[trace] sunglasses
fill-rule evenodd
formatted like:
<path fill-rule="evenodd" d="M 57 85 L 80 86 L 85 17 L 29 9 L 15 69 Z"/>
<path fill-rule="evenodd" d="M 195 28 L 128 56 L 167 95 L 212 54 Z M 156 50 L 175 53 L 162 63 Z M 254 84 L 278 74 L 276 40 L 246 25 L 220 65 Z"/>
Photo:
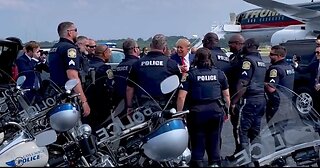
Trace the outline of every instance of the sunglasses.
<path fill-rule="evenodd" d="M 278 56 L 278 54 L 273 53 L 269 53 L 270 56 Z"/>
<path fill-rule="evenodd" d="M 232 44 L 237 44 L 244 45 L 244 43 L 241 43 L 237 41 L 230 41 L 227 43 Z"/>
<path fill-rule="evenodd" d="M 91 48 L 95 48 L 96 46 L 97 45 L 92 46 L 88 45 L 86 45 L 86 47 Z"/>
<path fill-rule="evenodd" d="M 315 51 L 315 54 L 318 55 L 320 54 L 320 51 Z"/>
<path fill-rule="evenodd" d="M 69 31 L 73 31 L 77 32 L 77 28 L 73 29 L 66 30 Z"/>

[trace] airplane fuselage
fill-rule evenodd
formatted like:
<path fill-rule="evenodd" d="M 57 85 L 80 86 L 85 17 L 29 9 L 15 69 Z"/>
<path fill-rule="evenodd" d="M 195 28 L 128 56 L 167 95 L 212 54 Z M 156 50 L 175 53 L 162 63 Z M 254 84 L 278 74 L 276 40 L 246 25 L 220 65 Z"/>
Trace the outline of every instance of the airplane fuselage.
<path fill-rule="evenodd" d="M 237 15 L 235 24 L 241 27 L 241 30 L 237 33 L 241 33 L 246 39 L 255 37 L 258 41 L 268 43 L 271 41 L 271 38 L 274 33 L 279 31 L 289 26 L 296 26 L 295 30 L 296 29 L 305 30 L 305 23 L 299 21 L 280 14 L 277 12 L 266 9 L 260 8 L 248 10 Z M 320 2 L 314 2 L 312 3 L 297 4 L 296 6 L 303 7 L 314 10 L 320 10 Z M 224 37 L 227 39 L 235 33 L 238 32 L 228 32 L 228 30 L 224 30 L 226 33 Z"/>

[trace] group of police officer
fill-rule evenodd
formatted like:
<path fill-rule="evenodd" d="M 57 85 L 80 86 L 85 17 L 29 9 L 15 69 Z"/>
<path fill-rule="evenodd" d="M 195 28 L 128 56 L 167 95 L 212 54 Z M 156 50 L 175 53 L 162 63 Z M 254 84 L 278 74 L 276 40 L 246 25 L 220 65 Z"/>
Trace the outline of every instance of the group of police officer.
<path fill-rule="evenodd" d="M 250 142 L 259 136 L 261 119 L 265 112 L 266 104 L 272 104 L 270 111 L 275 112 L 279 101 L 276 89 L 278 84 L 291 89 L 293 88 L 294 69 L 283 60 L 286 54 L 285 48 L 280 46 L 272 46 L 270 53 L 271 65 L 268 70 L 258 50 L 259 44 L 255 39 L 245 39 L 238 34 L 230 38 L 229 47 L 233 53 L 229 58 L 218 46 L 219 39 L 215 33 L 210 32 L 205 35 L 202 41 L 204 46 L 198 49 L 187 73 L 182 73 L 183 67 L 169 57 L 163 54 L 167 49 L 166 37 L 162 34 L 156 34 L 152 39 L 149 52 L 143 57 L 139 59 L 140 49 L 136 41 L 132 39 L 125 40 L 123 44 L 125 58 L 112 73 L 111 67 L 104 64 L 104 67 L 98 66 L 94 69 L 102 68 L 95 73 L 97 84 L 101 78 L 100 86 L 107 91 L 103 96 L 101 88 L 92 90 L 91 95 L 85 93 L 81 85 L 77 85 L 74 90 L 79 96 L 83 110 L 84 121 L 90 115 L 105 119 L 115 105 L 124 100 L 127 114 L 130 115 L 136 104 L 144 104 L 150 102 L 150 96 L 159 104 L 153 108 L 164 107 L 170 95 L 161 93 L 160 84 L 164 79 L 172 75 L 178 75 L 182 83 L 176 95 L 176 101 L 171 105 L 179 111 L 186 109 L 191 110 L 187 117 L 187 124 L 190 135 L 191 149 L 191 166 L 203 166 L 203 159 L 205 150 L 208 154 L 208 166 L 221 166 L 221 134 L 223 123 L 228 118 L 230 113 L 236 145 L 235 153 L 243 149 L 249 150 Z M 63 22 L 58 25 L 59 42 L 55 44 L 49 53 L 49 59 L 50 78 L 57 84 L 62 87 L 68 79 L 76 79 L 81 83 L 79 75 L 80 58 L 81 54 L 76 46 L 77 28 L 73 22 Z M 107 46 L 96 46 L 96 63 L 106 63 L 111 54 Z M 111 101 L 113 105 L 108 106 L 109 112 L 99 110 L 100 106 Z M 98 127 L 101 121 L 97 121 L 97 117 L 93 117 L 89 123 Z M 97 113 L 106 113 L 102 117 Z M 268 114 L 269 118 L 274 114 Z M 267 100 L 264 94 L 267 93 Z"/>

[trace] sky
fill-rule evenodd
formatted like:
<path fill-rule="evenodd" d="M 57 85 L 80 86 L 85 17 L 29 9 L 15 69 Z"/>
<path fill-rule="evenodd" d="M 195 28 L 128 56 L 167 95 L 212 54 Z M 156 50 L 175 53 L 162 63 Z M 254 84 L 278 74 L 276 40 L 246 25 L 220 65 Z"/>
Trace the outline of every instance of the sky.
<path fill-rule="evenodd" d="M 98 40 L 106 40 L 131 38 L 136 39 L 141 38 L 145 40 L 159 33 L 169 36 L 184 36 L 188 38 L 198 37 L 202 36 L 211 30 L 212 25 L 226 23 L 230 20 L 229 15 L 231 12 L 238 14 L 246 10 L 252 9 L 258 7 L 241 0 L 0 0 L 0 38 L 5 38 L 11 36 L 19 37 L 24 43 L 31 40 L 40 41 L 53 41 L 58 40 L 57 27 L 60 22 L 66 21 L 70 21 L 74 23 L 78 29 L 78 35 L 83 35 Z M 309 2 L 312 0 L 276 0 L 290 4 Z"/>

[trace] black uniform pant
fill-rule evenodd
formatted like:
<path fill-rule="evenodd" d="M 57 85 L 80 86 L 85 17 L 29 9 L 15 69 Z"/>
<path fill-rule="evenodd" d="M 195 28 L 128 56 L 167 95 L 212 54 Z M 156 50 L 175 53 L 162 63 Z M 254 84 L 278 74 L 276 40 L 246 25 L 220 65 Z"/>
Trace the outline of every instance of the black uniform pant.
<path fill-rule="evenodd" d="M 223 110 L 218 103 L 214 102 L 209 104 L 202 105 L 198 105 L 190 107 L 190 112 L 187 117 L 187 123 L 191 144 L 191 160 L 195 162 L 196 161 L 202 161 L 204 156 L 206 150 L 208 157 L 208 164 L 210 165 L 214 163 L 220 163 L 220 148 L 221 134 L 223 123 L 223 119 L 224 115 Z"/>
<path fill-rule="evenodd" d="M 265 111 L 266 101 L 264 97 L 256 97 L 254 98 L 246 99 L 246 102 L 243 107 L 241 113 L 240 117 L 240 121 L 239 136 L 242 149 L 246 149 L 249 155 L 252 153 L 249 151 L 249 147 L 250 143 L 257 142 L 261 141 L 260 140 L 260 132 L 261 120 L 263 116 Z"/>

